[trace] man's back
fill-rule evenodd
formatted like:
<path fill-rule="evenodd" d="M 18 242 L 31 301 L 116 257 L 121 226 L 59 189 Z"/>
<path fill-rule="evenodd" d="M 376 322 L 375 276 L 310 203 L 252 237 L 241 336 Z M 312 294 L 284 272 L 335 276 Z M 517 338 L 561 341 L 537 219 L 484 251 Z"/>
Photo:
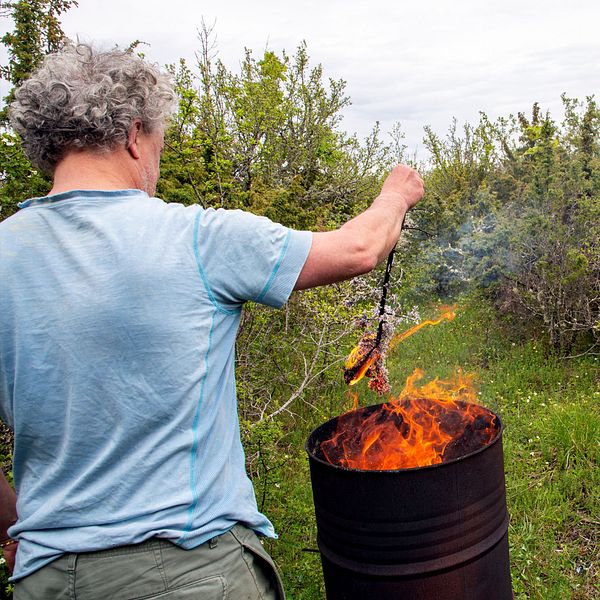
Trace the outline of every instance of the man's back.
<path fill-rule="evenodd" d="M 214 229 L 238 230 L 237 238 L 227 235 L 228 247 L 239 243 L 244 254 L 245 219 L 254 218 L 251 236 L 271 243 L 275 234 L 272 263 L 283 252 L 285 228 L 243 213 L 169 205 L 136 190 L 111 192 L 70 192 L 26 203 L 22 211 L 0 225 L 0 414 L 15 431 L 14 475 L 18 486 L 20 547 L 16 575 L 23 576 L 65 551 L 80 552 L 139 542 L 153 536 L 168 538 L 186 548 L 195 546 L 241 522 L 263 533 L 273 535 L 271 523 L 257 511 L 252 489 L 245 472 L 236 413 L 233 347 L 243 298 L 245 290 L 229 302 L 211 289 L 211 281 L 239 278 L 228 263 L 226 247 L 218 249 Z M 277 266 L 261 260 L 247 277 L 249 288 L 262 289 L 269 281 L 277 286 Z M 310 239 L 295 232 L 295 239 L 301 239 L 303 261 Z M 218 254 L 225 272 L 216 267 Z"/>

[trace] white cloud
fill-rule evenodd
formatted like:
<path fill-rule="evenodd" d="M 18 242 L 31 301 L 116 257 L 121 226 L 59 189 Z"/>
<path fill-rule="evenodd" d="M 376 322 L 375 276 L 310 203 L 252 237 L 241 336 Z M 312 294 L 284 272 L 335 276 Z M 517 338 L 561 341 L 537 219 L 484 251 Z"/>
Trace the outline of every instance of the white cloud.
<path fill-rule="evenodd" d="M 402 123 L 410 148 L 420 145 L 424 124 L 443 134 L 454 117 L 476 123 L 480 110 L 493 117 L 529 110 L 535 100 L 558 116 L 561 92 L 582 98 L 599 90 L 600 46 L 597 41 L 597 25 L 600 20 L 600 4 L 589 0 L 571 0 L 568 5 L 562 0 L 418 0 L 326 0 L 304 0 L 300 2 L 225 0 L 207 5 L 190 0 L 105 0 L 99 2 L 83 1 L 63 17 L 67 34 L 107 45 L 127 45 L 136 38 L 151 44 L 146 50 L 147 57 L 162 64 L 176 62 L 181 56 L 192 61 L 198 45 L 197 32 L 203 20 L 214 27 L 220 57 L 230 68 L 237 69 L 246 46 L 259 55 L 265 49 L 291 54 L 304 39 L 313 63 L 322 63 L 327 77 L 346 80 L 352 106 L 346 111 L 342 126 L 364 137 L 378 119 L 386 132 L 396 120 Z"/>

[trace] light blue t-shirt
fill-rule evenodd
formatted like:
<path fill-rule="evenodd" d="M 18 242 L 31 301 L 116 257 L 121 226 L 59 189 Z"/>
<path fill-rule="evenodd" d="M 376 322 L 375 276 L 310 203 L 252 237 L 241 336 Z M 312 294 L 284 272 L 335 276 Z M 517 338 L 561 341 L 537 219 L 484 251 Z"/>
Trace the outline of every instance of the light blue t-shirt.
<path fill-rule="evenodd" d="M 286 303 L 309 252 L 312 234 L 295 231 L 248 213 L 169 204 L 135 189 L 118 191 L 74 191 L 26 201 L 18 213 L 0 223 L 0 417 L 15 431 L 14 470 L 19 520 L 9 533 L 20 540 L 14 579 L 22 578 L 66 552 L 85 552 L 144 541 L 155 535 L 189 549 L 242 523 L 264 535 L 275 536 L 271 523 L 258 511 L 251 483 L 247 476 L 238 425 L 234 373 L 234 345 L 243 303 L 248 299 L 276 307 Z"/>

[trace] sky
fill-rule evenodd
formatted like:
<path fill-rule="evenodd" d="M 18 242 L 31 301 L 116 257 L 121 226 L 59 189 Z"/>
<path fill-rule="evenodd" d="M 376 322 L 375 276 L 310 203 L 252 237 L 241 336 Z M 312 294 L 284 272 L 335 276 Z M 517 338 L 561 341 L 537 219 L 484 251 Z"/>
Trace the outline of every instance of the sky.
<path fill-rule="evenodd" d="M 364 139 L 378 120 L 385 139 L 395 123 L 400 123 L 410 153 L 423 154 L 423 127 L 429 125 L 438 135 L 445 135 L 454 117 L 460 123 L 476 123 L 482 110 L 492 118 L 530 111 L 534 101 L 558 119 L 562 116 L 561 93 L 581 99 L 600 92 L 600 3 L 595 0 L 410 0 L 287 0 L 221 0 L 209 3 L 196 0 L 79 0 L 79 5 L 61 18 L 67 36 L 106 47 L 127 45 L 136 38 L 148 44 L 142 48 L 149 60 L 163 65 L 184 58 L 193 64 L 202 21 L 212 28 L 218 56 L 232 70 L 237 71 L 246 47 L 258 58 L 267 49 L 279 55 L 285 50 L 290 55 L 304 40 L 313 65 L 322 64 L 326 78 L 345 79 L 352 105 L 344 110 L 341 128 Z"/>

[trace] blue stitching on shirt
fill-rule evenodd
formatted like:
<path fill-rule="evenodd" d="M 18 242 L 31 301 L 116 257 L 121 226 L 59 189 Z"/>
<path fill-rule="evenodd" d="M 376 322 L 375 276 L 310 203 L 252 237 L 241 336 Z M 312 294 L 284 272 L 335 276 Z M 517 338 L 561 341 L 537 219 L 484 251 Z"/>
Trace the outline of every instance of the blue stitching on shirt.
<path fill-rule="evenodd" d="M 208 376 L 208 360 L 212 345 L 212 338 L 216 313 L 213 312 L 208 338 L 208 344 L 204 359 L 205 373 L 201 385 L 200 395 L 194 416 L 192 427 L 193 440 L 192 443 L 190 461 L 190 487 L 192 495 L 192 501 L 188 509 L 188 518 L 184 530 L 177 543 L 180 543 L 191 530 L 193 522 L 194 511 L 196 511 L 199 499 L 199 493 L 197 487 L 196 466 L 199 441 L 199 420 L 201 407 L 203 403 L 205 390 L 206 381 Z"/>
<path fill-rule="evenodd" d="M 264 298 L 269 290 L 272 283 L 276 276 L 285 256 L 289 243 L 291 236 L 291 231 L 289 228 L 284 244 L 277 262 L 273 269 L 270 277 L 265 286 L 259 295 L 255 300 L 255 302 L 261 302 Z"/>
<path fill-rule="evenodd" d="M 214 307 L 221 312 L 228 314 L 236 314 L 240 309 L 226 309 L 220 306 L 213 293 L 203 268 L 199 254 L 199 243 L 198 236 L 199 222 L 202 212 L 198 212 L 194 221 L 194 230 L 193 234 L 194 246 L 194 254 L 200 275 L 210 300 Z"/>

